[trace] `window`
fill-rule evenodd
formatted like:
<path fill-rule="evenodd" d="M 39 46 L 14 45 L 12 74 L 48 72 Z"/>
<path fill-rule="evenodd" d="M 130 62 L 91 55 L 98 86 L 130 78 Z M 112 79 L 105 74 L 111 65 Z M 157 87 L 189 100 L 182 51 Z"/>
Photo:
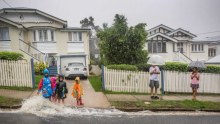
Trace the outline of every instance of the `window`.
<path fill-rule="evenodd" d="M 43 31 L 41 30 L 37 31 L 39 32 L 39 41 L 43 41 Z"/>
<path fill-rule="evenodd" d="M 43 33 L 44 39 L 44 41 L 48 41 L 48 37 L 47 30 L 43 30 L 44 34 Z"/>
<path fill-rule="evenodd" d="M 183 43 L 177 43 L 177 50 L 182 53 L 183 53 Z"/>
<path fill-rule="evenodd" d="M 203 52 L 204 50 L 204 45 L 202 44 L 192 44 L 191 47 L 192 52 Z"/>
<path fill-rule="evenodd" d="M 166 51 L 166 42 L 148 42 L 148 52 L 151 53 L 165 53 Z"/>
<path fill-rule="evenodd" d="M 9 28 L 5 27 L 0 27 L 0 40 L 9 40 Z"/>
<path fill-rule="evenodd" d="M 72 41 L 77 42 L 82 41 L 82 32 L 70 32 L 69 31 L 68 36 L 69 41 Z"/>
<path fill-rule="evenodd" d="M 33 33 L 34 37 L 34 41 L 36 41 L 36 31 L 34 29 Z"/>
<path fill-rule="evenodd" d="M 208 53 L 209 57 L 213 57 L 216 56 L 216 49 L 213 48 L 209 48 L 209 52 Z"/>
<path fill-rule="evenodd" d="M 54 41 L 54 32 L 55 31 L 51 30 L 51 41 Z"/>

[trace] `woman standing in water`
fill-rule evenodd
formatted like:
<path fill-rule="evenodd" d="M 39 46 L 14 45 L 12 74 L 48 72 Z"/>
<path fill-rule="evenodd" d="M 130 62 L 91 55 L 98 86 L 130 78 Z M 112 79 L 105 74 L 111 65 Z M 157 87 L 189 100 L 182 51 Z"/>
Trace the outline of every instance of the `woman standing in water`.
<path fill-rule="evenodd" d="M 197 91 L 199 87 L 200 75 L 198 71 L 198 68 L 195 67 L 195 69 L 194 67 L 191 75 L 191 86 L 193 94 L 193 98 L 191 99 L 196 100 Z"/>

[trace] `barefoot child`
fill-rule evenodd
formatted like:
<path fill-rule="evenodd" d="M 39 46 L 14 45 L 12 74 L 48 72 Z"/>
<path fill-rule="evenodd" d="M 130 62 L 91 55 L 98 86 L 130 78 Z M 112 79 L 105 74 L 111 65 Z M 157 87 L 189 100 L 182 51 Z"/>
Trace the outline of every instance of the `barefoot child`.
<path fill-rule="evenodd" d="M 52 77 L 50 78 L 52 87 L 54 89 L 53 92 L 52 98 L 52 102 L 56 102 L 57 100 L 55 91 L 56 89 L 56 82 L 57 78 L 56 77 Z"/>
<path fill-rule="evenodd" d="M 66 97 L 66 95 L 68 92 L 66 85 L 66 82 L 64 80 L 64 75 L 59 75 L 58 78 L 58 80 L 56 88 L 56 97 L 58 100 L 58 102 L 59 104 L 61 99 L 62 101 L 63 105 L 64 104 L 64 100 Z"/>
<path fill-rule="evenodd" d="M 73 87 L 72 96 L 76 98 L 77 104 L 76 103 L 77 106 L 81 105 L 85 105 L 82 103 L 82 99 L 83 91 L 82 87 L 80 83 L 80 79 L 81 78 L 77 77 L 76 76 L 75 81 L 73 85 Z"/>
<path fill-rule="evenodd" d="M 193 68 L 193 71 L 191 75 L 191 86 L 193 94 L 193 98 L 191 99 L 195 100 L 196 99 L 197 91 L 199 87 L 200 75 L 197 68 Z"/>

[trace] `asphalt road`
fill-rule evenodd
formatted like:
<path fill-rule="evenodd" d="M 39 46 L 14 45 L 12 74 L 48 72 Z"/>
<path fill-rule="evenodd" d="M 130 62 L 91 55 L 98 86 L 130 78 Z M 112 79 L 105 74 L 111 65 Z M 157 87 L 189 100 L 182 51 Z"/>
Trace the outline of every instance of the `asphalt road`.
<path fill-rule="evenodd" d="M 205 115 L 154 115 L 134 116 L 127 115 L 117 116 L 108 117 L 102 116 L 81 116 L 61 117 L 62 116 L 56 117 L 39 117 L 31 114 L 15 113 L 0 113 L 0 124 L 111 124 L 115 123 L 120 124 L 167 124 L 220 124 L 220 114 L 212 115 L 207 114 Z"/>

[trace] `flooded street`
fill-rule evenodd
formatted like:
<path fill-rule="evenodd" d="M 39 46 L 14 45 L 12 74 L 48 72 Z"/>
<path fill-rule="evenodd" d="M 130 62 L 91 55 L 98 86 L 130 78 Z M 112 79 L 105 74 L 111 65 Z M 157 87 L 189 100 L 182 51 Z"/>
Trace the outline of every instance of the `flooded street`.
<path fill-rule="evenodd" d="M 77 123 L 81 124 L 90 123 L 98 123 L 102 124 L 104 123 L 108 124 L 113 123 L 119 123 L 123 124 L 124 123 L 128 124 L 139 123 L 145 123 L 147 122 L 152 123 L 163 124 L 168 123 L 172 124 L 176 123 L 181 124 L 185 123 L 200 124 L 205 124 L 209 123 L 212 124 L 216 124 L 220 122 L 220 113 L 202 112 L 152 112 L 148 111 L 138 112 L 124 112 L 114 109 L 105 109 L 83 108 L 77 108 L 73 106 L 68 106 L 58 105 L 51 102 L 45 99 L 40 96 L 34 96 L 24 102 L 22 108 L 15 110 L 0 110 L 0 124 L 40 124 L 38 123 L 47 124 L 51 123 L 56 124 L 60 123 L 63 124 Z"/>

